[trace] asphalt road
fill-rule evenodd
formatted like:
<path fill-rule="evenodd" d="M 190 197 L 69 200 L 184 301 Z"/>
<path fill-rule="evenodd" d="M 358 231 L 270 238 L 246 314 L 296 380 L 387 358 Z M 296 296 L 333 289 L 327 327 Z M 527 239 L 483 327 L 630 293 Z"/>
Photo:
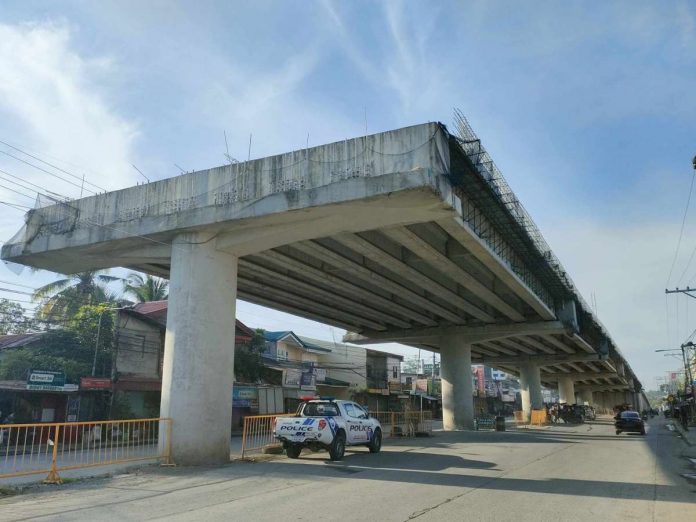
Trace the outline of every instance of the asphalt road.
<path fill-rule="evenodd" d="M 298 520 L 366 520 L 387 521 L 470 520 L 521 521 L 696 520 L 696 486 L 679 475 L 696 469 L 682 454 L 691 450 L 675 433 L 667 430 L 662 419 L 651 420 L 647 436 L 615 435 L 608 419 L 597 423 L 504 433 L 486 432 L 437 433 L 434 438 L 386 441 L 382 454 L 370 455 L 362 448 L 349 452 L 342 463 L 328 463 L 325 454 L 308 454 L 293 462 L 283 457 L 256 463 L 238 462 L 219 468 L 147 468 L 138 473 L 88 481 L 57 487 L 43 486 L 35 491 L 0 500 L 0 520 L 209 520 L 293 521 Z"/>

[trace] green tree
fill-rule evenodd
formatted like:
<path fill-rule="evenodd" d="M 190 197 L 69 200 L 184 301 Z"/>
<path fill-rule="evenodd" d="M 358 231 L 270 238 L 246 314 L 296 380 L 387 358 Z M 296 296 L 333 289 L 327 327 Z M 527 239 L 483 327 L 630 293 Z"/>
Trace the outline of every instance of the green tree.
<path fill-rule="evenodd" d="M 141 274 L 135 273 L 130 273 L 124 283 L 124 293 L 131 295 L 140 303 L 154 301 L 166 300 L 168 296 L 168 282 L 164 279 L 152 276 L 148 274 L 144 278 Z"/>
<path fill-rule="evenodd" d="M 25 315 L 25 309 L 19 304 L 4 298 L 0 298 L 0 335 L 13 334 L 19 334 L 24 333 L 32 329 L 33 325 L 33 321 Z"/>
<path fill-rule="evenodd" d="M 65 328 L 47 331 L 40 340 L 24 348 L 10 350 L 0 363 L 0 379 L 22 380 L 32 368 L 65 372 L 68 382 L 79 383 L 80 377 L 91 375 L 95 351 L 97 355 L 96 376 L 110 377 L 114 339 L 114 325 L 113 314 L 107 310 L 109 305 L 104 304 L 95 306 L 84 306 L 66 323 Z M 97 347 L 97 333 L 101 317 L 101 328 Z"/>
<path fill-rule="evenodd" d="M 258 381 L 261 376 L 262 369 L 261 354 L 264 350 L 265 346 L 265 331 L 262 329 L 256 329 L 251 341 L 235 346 L 235 351 L 234 370 L 237 381 L 251 383 Z"/>
<path fill-rule="evenodd" d="M 88 305 L 94 305 L 106 302 L 112 302 L 116 299 L 108 290 L 107 285 L 112 282 L 121 280 L 121 278 L 107 275 L 98 271 L 88 271 L 70 275 L 65 278 L 55 281 L 37 289 L 33 294 L 32 299 L 41 303 L 37 318 L 49 321 L 54 320 L 67 319 L 75 315 L 81 306 Z"/>

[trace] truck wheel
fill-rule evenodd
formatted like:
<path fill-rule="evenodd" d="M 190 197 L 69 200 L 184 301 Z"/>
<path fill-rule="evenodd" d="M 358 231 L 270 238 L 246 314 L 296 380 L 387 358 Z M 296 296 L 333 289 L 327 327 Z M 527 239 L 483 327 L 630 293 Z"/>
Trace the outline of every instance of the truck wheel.
<path fill-rule="evenodd" d="M 373 437 L 368 446 L 370 453 L 377 453 L 381 450 L 382 438 L 382 433 L 380 429 L 377 429 L 374 433 Z"/>
<path fill-rule="evenodd" d="M 299 458 L 302 448 L 301 446 L 293 445 L 288 445 L 286 449 L 286 453 L 289 458 L 295 459 Z"/>
<path fill-rule="evenodd" d="M 345 445 L 346 437 L 344 431 L 339 431 L 336 435 L 329 449 L 329 455 L 331 461 L 338 461 L 342 459 L 344 455 L 345 451 Z"/>
<path fill-rule="evenodd" d="M 621 434 L 621 430 L 616 430 L 616 435 L 617 435 Z"/>

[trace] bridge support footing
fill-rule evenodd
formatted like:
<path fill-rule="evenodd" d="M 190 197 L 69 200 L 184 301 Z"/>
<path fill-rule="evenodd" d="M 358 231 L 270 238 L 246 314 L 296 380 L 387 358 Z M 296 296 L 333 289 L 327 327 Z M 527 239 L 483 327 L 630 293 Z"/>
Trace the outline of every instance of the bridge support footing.
<path fill-rule="evenodd" d="M 229 463 L 235 328 L 235 313 L 237 278 L 237 257 L 215 250 L 215 241 L 208 235 L 197 233 L 187 233 L 179 236 L 173 242 L 172 251 L 168 309 L 162 384 L 161 416 L 172 418 L 171 454 L 173 462 L 180 465 L 198 465 Z"/>
<path fill-rule="evenodd" d="M 470 344 L 463 342 L 460 335 L 442 335 L 440 339 L 443 416 L 443 427 L 446 432 L 461 429 L 473 429 L 474 425 L 473 404 L 473 389 L 471 369 L 471 348 Z"/>

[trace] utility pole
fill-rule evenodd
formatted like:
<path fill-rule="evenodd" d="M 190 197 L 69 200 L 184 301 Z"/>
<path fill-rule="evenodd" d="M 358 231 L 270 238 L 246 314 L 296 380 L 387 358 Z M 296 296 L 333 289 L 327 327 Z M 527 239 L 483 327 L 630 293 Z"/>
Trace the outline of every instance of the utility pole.
<path fill-rule="evenodd" d="M 696 292 L 696 288 L 692 289 L 687 284 L 687 287 L 682 289 L 676 288 L 673 290 L 665 289 L 665 294 L 669 294 L 682 293 L 686 295 L 695 299 L 696 299 L 696 295 L 694 295 L 690 292 Z"/>

